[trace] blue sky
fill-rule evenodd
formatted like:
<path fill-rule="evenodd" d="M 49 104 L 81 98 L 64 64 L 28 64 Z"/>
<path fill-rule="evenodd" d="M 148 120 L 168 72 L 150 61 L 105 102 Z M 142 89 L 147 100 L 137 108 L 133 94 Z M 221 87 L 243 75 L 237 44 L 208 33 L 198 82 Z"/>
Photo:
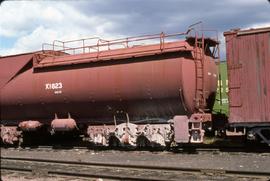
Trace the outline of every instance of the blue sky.
<path fill-rule="evenodd" d="M 56 39 L 65 40 L 95 36 L 105 37 L 109 39 L 153 33 L 158 33 L 162 31 L 169 33 L 180 32 L 185 31 L 187 26 L 198 21 L 204 21 L 204 27 L 218 30 L 220 39 L 222 44 L 221 48 L 222 52 L 222 59 L 225 59 L 224 39 L 222 33 L 233 28 L 252 28 L 270 26 L 270 3 L 266 0 L 224 0 L 220 1 L 206 0 L 165 0 L 106 0 L 93 0 L 59 1 L 4 1 L 0 7 L 0 55 L 7 55 L 33 51 L 41 49 L 41 44 L 45 42 L 50 42 Z"/>

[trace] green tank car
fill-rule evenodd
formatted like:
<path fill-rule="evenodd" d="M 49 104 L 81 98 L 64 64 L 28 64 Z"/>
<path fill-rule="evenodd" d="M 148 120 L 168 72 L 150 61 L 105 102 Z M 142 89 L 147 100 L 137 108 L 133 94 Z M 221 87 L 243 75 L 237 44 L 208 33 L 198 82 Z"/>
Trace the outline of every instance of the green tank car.
<path fill-rule="evenodd" d="M 228 90 L 229 92 L 228 85 L 227 68 L 227 66 L 226 61 L 222 61 L 221 63 L 220 61 L 219 69 L 220 73 L 219 74 L 219 78 L 217 88 L 216 96 L 216 100 L 213 108 L 213 112 L 214 114 L 219 113 L 226 114 L 228 117 L 228 107 L 229 103 L 228 96 Z"/>

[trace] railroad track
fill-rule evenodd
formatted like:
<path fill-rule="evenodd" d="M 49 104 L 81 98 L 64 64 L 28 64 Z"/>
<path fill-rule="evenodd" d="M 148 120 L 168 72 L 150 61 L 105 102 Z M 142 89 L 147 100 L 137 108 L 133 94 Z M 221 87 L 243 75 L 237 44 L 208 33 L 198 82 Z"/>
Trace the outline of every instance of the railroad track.
<path fill-rule="evenodd" d="M 261 171 L 261 172 L 240 171 L 230 170 L 194 168 L 172 167 L 167 167 L 143 165 L 125 164 L 110 163 L 92 162 L 70 161 L 37 159 L 30 158 L 14 157 L 1 157 L 1 171 L 20 172 L 26 172 L 31 173 L 35 175 L 42 176 L 66 176 L 78 178 L 100 178 L 112 180 L 150 180 L 154 181 L 173 180 L 195 180 L 200 179 L 207 180 L 212 179 L 219 180 L 223 180 L 239 178 L 248 178 L 268 180 L 270 179 L 270 173 Z"/>
<path fill-rule="evenodd" d="M 194 146 L 178 147 L 172 148 L 168 150 L 153 149 L 124 149 L 126 148 L 119 149 L 115 149 L 117 148 L 112 149 L 105 147 L 95 147 L 73 146 L 50 146 L 46 145 L 48 146 L 37 146 L 17 147 L 1 147 L 1 149 L 9 149 L 23 151 L 55 151 L 53 152 L 62 151 L 72 151 L 81 150 L 88 151 L 92 150 L 99 151 L 106 151 L 110 150 L 123 151 L 153 151 L 158 152 L 179 153 L 190 153 L 213 152 L 231 152 L 235 154 L 237 153 L 241 154 L 246 153 L 270 153 L 270 151 L 269 147 L 256 147 L 236 146 L 219 147 L 215 146 Z"/>

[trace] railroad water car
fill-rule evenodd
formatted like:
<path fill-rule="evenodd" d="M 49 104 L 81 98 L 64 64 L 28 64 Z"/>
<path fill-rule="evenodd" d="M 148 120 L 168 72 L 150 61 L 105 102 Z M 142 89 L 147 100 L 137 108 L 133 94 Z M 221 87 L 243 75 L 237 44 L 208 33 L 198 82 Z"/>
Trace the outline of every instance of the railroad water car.
<path fill-rule="evenodd" d="M 197 32 L 191 27 L 187 32 L 167 35 L 163 33 L 158 34 L 120 39 L 110 41 L 99 38 L 84 39 L 66 42 L 54 41 L 49 50 L 44 47 L 42 51 L 31 53 L 4 57 L 0 57 L 1 113 L 1 120 L 2 140 L 6 143 L 14 143 L 22 133 L 45 131 L 51 134 L 76 131 L 82 133 L 90 142 L 103 145 L 114 144 L 138 146 L 147 144 L 156 145 L 165 145 L 172 142 L 181 143 L 202 143 L 205 125 L 211 122 L 211 111 L 214 103 L 217 81 L 218 40 L 205 37 L 202 32 Z M 95 44 L 86 44 L 90 40 L 96 40 Z M 72 47 L 72 43 L 78 46 Z"/>

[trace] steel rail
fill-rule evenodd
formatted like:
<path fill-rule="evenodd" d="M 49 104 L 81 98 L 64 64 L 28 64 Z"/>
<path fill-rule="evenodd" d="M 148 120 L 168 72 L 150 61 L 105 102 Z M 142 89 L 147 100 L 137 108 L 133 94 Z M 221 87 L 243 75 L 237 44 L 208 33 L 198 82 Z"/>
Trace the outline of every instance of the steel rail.
<path fill-rule="evenodd" d="M 101 167 L 113 170 L 118 169 L 123 169 L 127 170 L 124 172 L 128 173 L 128 169 L 139 170 L 145 169 L 141 166 L 126 166 L 119 164 L 94 163 L 77 162 L 67 161 L 45 160 L 39 159 L 19 158 L 15 158 L 7 157 L 3 158 L 1 157 L 2 162 L 1 169 L 4 170 L 16 171 L 27 172 L 33 172 L 35 167 L 39 168 L 35 165 L 32 164 L 36 162 L 40 163 L 55 164 L 61 164 L 62 170 L 56 170 L 58 169 L 44 171 L 46 172 L 50 175 L 57 175 L 66 176 L 96 178 L 112 179 L 131 180 L 143 180 L 147 181 L 154 180 L 152 181 L 174 180 L 178 180 L 174 178 L 173 179 L 156 177 L 151 176 L 149 177 L 144 177 L 136 175 L 128 174 L 123 175 L 123 172 L 119 172 L 119 173 L 115 175 L 111 173 L 108 169 L 106 173 L 101 173 L 97 171 L 94 173 L 90 171 L 82 173 L 77 172 L 73 171 L 67 171 L 63 165 L 63 164 L 67 166 L 66 168 L 72 169 L 72 165 L 87 166 L 93 166 L 95 171 L 97 168 L 95 167 Z M 26 168 L 22 167 L 20 164 L 18 165 L 18 161 L 27 162 L 29 162 L 33 163 L 31 164 L 33 168 L 28 168 L 30 167 L 26 164 Z M 4 164 L 2 163 L 6 160 L 12 161 L 16 161 L 17 164 L 12 164 L 11 162 L 11 166 L 6 166 L 4 162 Z M 158 169 L 155 169 L 156 172 L 160 172 L 162 170 Z"/>
<path fill-rule="evenodd" d="M 65 145 L 67 146 L 61 145 L 56 145 L 58 146 L 52 145 L 43 145 L 35 146 L 28 145 L 21 147 L 0 147 L 2 149 L 12 149 L 20 151 L 70 151 L 78 149 L 79 150 L 91 150 L 91 149 L 99 151 L 117 150 L 118 151 L 158 151 L 164 153 L 164 151 L 170 153 L 190 153 L 213 152 L 225 152 L 237 154 L 236 153 L 242 154 L 245 153 L 270 153 L 270 151 L 268 147 L 256 147 L 256 148 L 243 145 L 236 145 L 238 146 L 233 145 L 233 146 L 226 145 L 219 146 L 221 145 L 205 145 L 201 146 L 199 145 L 193 146 L 191 145 L 183 147 L 173 147 L 169 149 L 163 148 L 135 148 L 122 147 L 117 149 L 117 148 L 110 149 L 109 147 L 95 146 L 87 146 Z"/>
<path fill-rule="evenodd" d="M 229 170 L 217 169 L 193 168 L 183 167 L 161 166 L 145 165 L 123 164 L 115 163 L 93 162 L 64 161 L 60 160 L 50 160 L 30 158 L 14 157 L 1 157 L 1 162 L 9 161 L 26 162 L 45 164 L 57 164 L 69 166 L 86 166 L 99 167 L 115 169 L 126 169 L 145 171 L 150 170 L 148 171 L 166 172 L 170 171 L 180 173 L 180 172 L 185 173 L 201 174 L 204 175 L 211 174 L 215 174 L 227 176 L 234 175 L 232 176 L 261 177 L 266 177 L 270 178 L 270 172 L 256 171 Z M 48 174 L 59 175 L 65 175 L 83 177 L 97 177 L 113 179 L 120 178 L 120 179 L 139 180 L 164 180 L 164 178 L 141 178 L 133 175 L 129 176 L 119 175 L 101 174 L 103 175 L 98 174 L 84 173 L 70 172 L 63 169 L 63 171 L 52 170 L 48 170 Z M 29 172 L 32 170 L 28 167 L 26 168 L 18 167 L 14 164 L 12 167 L 2 164 L 0 169 L 10 170 L 25 171 Z"/>

